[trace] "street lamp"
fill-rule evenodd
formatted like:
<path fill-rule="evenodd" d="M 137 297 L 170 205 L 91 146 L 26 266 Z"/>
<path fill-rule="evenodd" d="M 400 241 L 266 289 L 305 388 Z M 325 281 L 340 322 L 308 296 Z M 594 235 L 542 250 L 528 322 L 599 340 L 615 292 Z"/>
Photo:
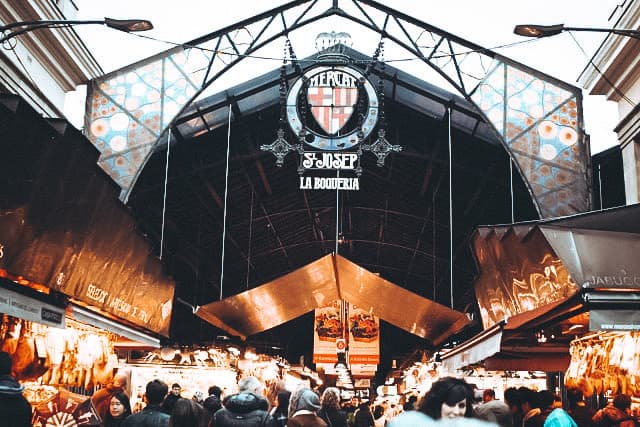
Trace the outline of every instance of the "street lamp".
<path fill-rule="evenodd" d="M 0 25 L 0 31 L 3 35 L 0 39 L 0 44 L 16 36 L 32 31 L 44 28 L 57 28 L 68 27 L 76 25 L 93 24 L 99 24 L 122 31 L 129 32 L 145 31 L 153 28 L 152 24 L 149 20 L 135 19 L 127 19 L 123 20 L 110 18 L 105 18 L 102 20 L 43 20 L 18 22 L 5 25 Z"/>
<path fill-rule="evenodd" d="M 553 36 L 565 31 L 578 31 L 601 32 L 611 33 L 630 37 L 640 39 L 640 31 L 627 29 L 603 28 L 568 27 L 565 27 L 564 24 L 548 25 L 540 25 L 528 24 L 526 25 L 516 25 L 514 29 L 514 33 L 521 36 L 539 38 Z"/>

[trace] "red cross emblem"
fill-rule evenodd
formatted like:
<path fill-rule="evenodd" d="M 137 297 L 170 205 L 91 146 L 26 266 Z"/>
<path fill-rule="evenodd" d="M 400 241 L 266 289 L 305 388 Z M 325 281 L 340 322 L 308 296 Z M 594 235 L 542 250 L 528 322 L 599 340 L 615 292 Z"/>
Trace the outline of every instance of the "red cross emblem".
<path fill-rule="evenodd" d="M 332 135 L 337 133 L 347 122 L 351 116 L 358 98 L 358 91 L 357 87 L 342 87 L 320 86 L 308 87 L 307 96 L 308 101 L 311 106 L 312 115 L 325 132 Z"/>

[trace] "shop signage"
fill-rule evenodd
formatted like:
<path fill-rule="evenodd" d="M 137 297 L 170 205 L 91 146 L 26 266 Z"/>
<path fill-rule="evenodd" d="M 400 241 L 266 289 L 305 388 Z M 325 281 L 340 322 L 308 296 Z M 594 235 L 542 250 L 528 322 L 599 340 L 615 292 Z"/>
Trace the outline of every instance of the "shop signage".
<path fill-rule="evenodd" d="M 589 330 L 594 331 L 640 331 L 640 311 L 636 310 L 627 310 L 617 309 L 613 310 L 601 309 L 591 309 L 589 313 Z"/>
<path fill-rule="evenodd" d="M 337 355 L 338 339 L 344 341 L 344 328 L 340 311 L 341 306 L 340 301 L 333 301 L 332 303 L 315 309 L 314 324 L 314 342 L 313 363 L 323 363 L 332 364 L 338 361 Z"/>
<path fill-rule="evenodd" d="M 302 151 L 299 184 L 299 189 L 310 190 L 359 190 L 360 160 L 360 152 L 344 152 L 354 148 L 370 134 L 377 121 L 378 103 L 376 92 L 371 84 L 360 71 L 347 66 L 313 67 L 294 83 L 287 98 L 287 116 L 290 127 L 296 135 L 304 135 L 304 141 L 307 146 L 320 151 Z M 340 177 L 338 172 L 333 176 L 326 176 L 326 171 L 344 171 L 355 172 L 356 176 Z M 320 171 L 319 176 L 308 176 L 308 171 Z M 358 106 L 364 107 L 364 112 L 358 112 Z M 360 119 L 359 114 L 365 114 L 364 120 Z"/>
<path fill-rule="evenodd" d="M 292 86 L 287 97 L 287 117 L 289 125 L 296 135 L 303 134 L 307 145 L 318 150 L 333 152 L 354 149 L 361 141 L 369 136 L 377 122 L 378 114 L 378 98 L 374 87 L 359 70 L 345 65 L 314 67 L 304 73 Z M 362 111 L 357 111 L 361 100 L 364 105 Z M 362 121 L 354 112 L 363 115 Z M 361 125 L 362 136 L 357 135 Z"/>
<path fill-rule="evenodd" d="M 349 330 L 349 364 L 377 365 L 379 362 L 380 330 L 379 323 L 379 318 L 368 311 L 362 308 L 349 303 L 348 306 Z"/>
<path fill-rule="evenodd" d="M 64 315 L 65 309 L 56 307 L 5 288 L 1 288 L 0 301 L 0 313 L 4 313 L 19 318 L 38 323 L 60 328 L 65 328 Z"/>
<path fill-rule="evenodd" d="M 629 273 L 625 270 L 620 270 L 620 274 L 602 275 L 591 275 L 585 284 L 585 287 L 594 288 L 632 288 L 636 289 L 640 288 L 640 276 L 632 273 Z"/>
<path fill-rule="evenodd" d="M 283 88 L 287 85 L 282 77 L 281 92 L 283 107 L 281 121 L 285 120 L 284 114 L 297 142 L 291 145 L 285 138 L 285 131 L 281 128 L 277 131 L 278 137 L 273 143 L 262 145 L 260 150 L 272 152 L 276 157 L 276 166 L 282 166 L 285 156 L 290 152 L 297 152 L 300 157 L 298 169 L 299 177 L 299 188 L 305 190 L 360 190 L 359 178 L 362 172 L 360 160 L 363 151 L 369 151 L 378 157 L 378 166 L 382 166 L 387 155 L 393 151 L 401 151 L 401 146 L 390 144 L 386 139 L 384 125 L 379 128 L 377 140 L 371 144 L 364 143 L 377 125 L 380 112 L 380 103 L 375 89 L 363 72 L 356 68 L 339 63 L 334 65 L 326 65 L 314 67 L 306 71 L 290 88 L 285 97 Z"/>

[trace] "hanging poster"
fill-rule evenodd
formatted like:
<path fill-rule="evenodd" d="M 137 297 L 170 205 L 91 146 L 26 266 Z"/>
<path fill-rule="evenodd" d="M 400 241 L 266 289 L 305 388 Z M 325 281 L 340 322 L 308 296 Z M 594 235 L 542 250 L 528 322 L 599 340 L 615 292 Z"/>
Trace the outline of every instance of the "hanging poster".
<path fill-rule="evenodd" d="M 313 363 L 333 363 L 337 362 L 337 353 L 336 340 L 343 337 L 343 326 L 340 313 L 341 302 L 337 300 L 325 306 L 315 309 L 314 328 L 314 344 Z"/>
<path fill-rule="evenodd" d="M 379 363 L 379 351 L 380 337 L 379 318 L 375 316 L 370 312 L 349 303 L 349 364 L 371 364 L 375 365 Z"/>

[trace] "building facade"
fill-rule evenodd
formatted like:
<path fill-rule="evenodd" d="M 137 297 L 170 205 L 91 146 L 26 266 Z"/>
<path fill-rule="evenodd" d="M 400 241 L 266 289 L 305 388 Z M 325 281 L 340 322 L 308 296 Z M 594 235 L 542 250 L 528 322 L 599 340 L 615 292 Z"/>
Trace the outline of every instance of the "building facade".
<path fill-rule="evenodd" d="M 0 92 L 17 95 L 26 101 L 45 118 L 64 118 L 63 110 L 66 93 L 75 90 L 77 86 L 85 83 L 90 79 L 103 74 L 102 69 L 72 27 L 55 29 L 40 29 L 22 34 L 4 42 L 0 51 Z M 8 0 L 0 2 L 0 25 L 7 25 L 19 22 L 43 20 L 70 20 L 75 18 L 78 10 L 76 3 L 72 0 Z M 9 33 L 5 31 L 3 36 Z"/>
<path fill-rule="evenodd" d="M 618 103 L 619 121 L 614 130 L 617 134 L 623 160 L 626 200 L 627 205 L 640 202 L 640 108 L 638 104 L 640 100 L 640 57 L 638 53 L 640 49 L 640 39 L 610 34 L 601 45 L 580 77 L 580 83 L 591 95 L 604 95 L 609 100 Z M 637 29 L 640 24 L 640 0 L 627 0 L 620 3 L 612 13 L 610 18 L 611 28 L 626 29 Z"/>

